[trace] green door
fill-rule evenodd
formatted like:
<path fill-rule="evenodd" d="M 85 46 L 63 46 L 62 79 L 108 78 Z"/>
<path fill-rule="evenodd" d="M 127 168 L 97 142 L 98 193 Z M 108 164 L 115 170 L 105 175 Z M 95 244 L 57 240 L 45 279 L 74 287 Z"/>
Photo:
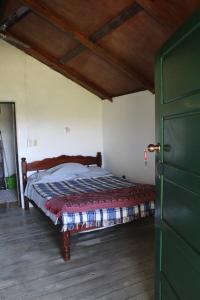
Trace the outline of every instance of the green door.
<path fill-rule="evenodd" d="M 161 147 L 160 153 L 156 153 L 156 163 L 157 169 L 156 180 L 158 196 L 156 215 L 156 242 L 157 248 L 156 255 L 157 259 L 156 294 L 156 300 L 200 300 L 200 10 L 173 36 L 161 50 L 157 56 L 156 73 L 156 123 L 157 129 L 156 140 L 160 143 Z"/>

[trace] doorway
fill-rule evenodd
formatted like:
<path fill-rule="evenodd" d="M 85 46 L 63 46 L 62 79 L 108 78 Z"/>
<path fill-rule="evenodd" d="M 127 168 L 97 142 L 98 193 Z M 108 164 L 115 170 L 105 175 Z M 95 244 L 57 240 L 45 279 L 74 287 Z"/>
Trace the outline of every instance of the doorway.
<path fill-rule="evenodd" d="M 7 207 L 5 208 L 16 206 L 21 206 L 19 187 L 19 179 L 18 156 L 17 145 L 16 124 L 15 103 L 11 102 L 0 102 L 0 207 Z"/>

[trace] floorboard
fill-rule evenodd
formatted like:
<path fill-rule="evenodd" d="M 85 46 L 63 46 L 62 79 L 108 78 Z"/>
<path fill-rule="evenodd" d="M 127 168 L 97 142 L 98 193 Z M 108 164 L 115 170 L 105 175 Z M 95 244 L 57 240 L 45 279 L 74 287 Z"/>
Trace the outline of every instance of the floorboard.
<path fill-rule="evenodd" d="M 58 243 L 58 236 L 54 226 L 50 226 L 44 218 L 36 209 L 32 208 L 28 213 L 19 208 L 0 209 L 0 300 L 28 300 L 32 299 L 49 300 L 93 300 L 97 299 L 102 300 L 154 300 L 154 234 L 153 219 L 149 218 L 136 222 L 110 228 L 104 230 L 78 234 L 72 237 L 71 246 L 71 260 L 65 264 L 62 260 Z"/>
<path fill-rule="evenodd" d="M 17 203 L 18 202 L 17 195 L 17 190 L 15 189 L 3 189 L 1 190 L 0 191 L 0 204 L 5 203 L 14 203 L 12 202 L 16 203 L 15 202 Z"/>

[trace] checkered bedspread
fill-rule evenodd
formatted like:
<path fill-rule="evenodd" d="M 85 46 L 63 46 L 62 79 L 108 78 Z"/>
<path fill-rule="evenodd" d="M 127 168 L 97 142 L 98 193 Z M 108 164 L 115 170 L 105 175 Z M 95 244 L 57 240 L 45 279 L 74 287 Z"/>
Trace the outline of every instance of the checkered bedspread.
<path fill-rule="evenodd" d="M 94 227 L 107 227 L 119 224 L 130 222 L 135 220 L 141 218 L 154 215 L 155 205 L 154 200 L 149 202 L 145 202 L 130 208 L 122 207 L 124 208 L 116 208 L 100 209 L 93 211 L 84 212 L 76 213 L 63 213 L 62 217 L 63 225 L 63 231 L 76 229 L 81 225 L 87 228 Z"/>
<path fill-rule="evenodd" d="M 99 209 L 77 212 L 63 212 L 62 217 L 63 231 L 75 229 L 81 226 L 88 227 L 86 228 L 95 227 L 104 227 L 111 226 L 117 224 L 129 222 L 139 218 L 148 216 L 154 214 L 154 199 L 146 201 L 144 197 L 144 202 L 134 206 L 135 207 L 120 207 Z M 84 179 L 68 180 L 60 182 L 50 183 L 42 183 L 34 184 L 33 188 L 39 195 L 47 200 L 62 197 L 68 195 L 75 195 L 85 193 L 104 191 L 112 189 L 128 188 L 136 185 L 124 179 L 113 176 L 105 176 L 96 178 Z"/>
<path fill-rule="evenodd" d="M 49 183 L 42 183 L 34 184 L 33 186 L 36 191 L 43 197 L 47 199 L 58 197 L 61 197 L 67 195 L 74 195 L 84 193 L 103 191 L 113 189 L 123 188 L 135 186 L 136 185 L 132 183 L 122 178 L 121 178 L 114 176 L 103 176 L 105 177 L 89 178 L 82 178 L 74 180 L 68 180 L 59 182 Z"/>

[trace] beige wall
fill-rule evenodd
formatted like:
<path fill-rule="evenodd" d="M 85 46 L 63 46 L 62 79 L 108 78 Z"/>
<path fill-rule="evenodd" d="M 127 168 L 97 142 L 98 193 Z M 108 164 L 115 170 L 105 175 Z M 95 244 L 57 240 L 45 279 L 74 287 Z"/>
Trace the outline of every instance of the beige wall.
<path fill-rule="evenodd" d="M 95 155 L 97 151 L 102 151 L 102 104 L 96 96 L 44 65 L 27 55 L 6 43 L 2 41 L 0 43 L 0 101 L 12 101 L 16 103 L 17 131 L 19 158 L 25 156 L 29 160 L 41 159 L 62 154 L 87 154 Z M 66 133 L 66 126 L 70 131 Z M 32 146 L 35 142 L 38 146 Z"/>
<path fill-rule="evenodd" d="M 155 170 L 154 165 L 154 154 L 149 154 L 149 161 L 147 166 L 144 165 L 144 148 L 150 143 L 155 143 L 155 97 L 149 92 L 140 92 L 138 93 L 119 97 L 114 99 L 114 104 L 107 101 L 103 102 L 103 146 L 105 167 L 115 174 L 120 176 L 124 175 L 128 178 L 136 182 L 149 183 L 154 183 Z"/>

